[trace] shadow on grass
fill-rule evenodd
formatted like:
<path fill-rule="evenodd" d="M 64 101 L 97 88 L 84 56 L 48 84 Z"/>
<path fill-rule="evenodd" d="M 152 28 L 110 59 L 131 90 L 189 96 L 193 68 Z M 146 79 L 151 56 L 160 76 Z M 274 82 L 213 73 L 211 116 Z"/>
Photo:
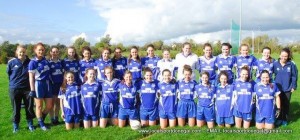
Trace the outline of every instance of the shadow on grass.
<path fill-rule="evenodd" d="M 289 119 L 290 123 L 292 123 L 297 122 L 300 118 L 300 106 L 299 102 L 291 102 L 290 104 Z"/>

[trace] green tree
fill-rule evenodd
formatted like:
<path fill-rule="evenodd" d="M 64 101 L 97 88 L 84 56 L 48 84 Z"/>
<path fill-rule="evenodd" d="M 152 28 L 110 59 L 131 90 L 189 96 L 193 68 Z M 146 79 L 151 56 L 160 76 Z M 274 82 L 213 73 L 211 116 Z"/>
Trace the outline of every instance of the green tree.
<path fill-rule="evenodd" d="M 84 38 L 80 37 L 78 38 L 77 38 L 73 44 L 73 45 L 78 53 L 78 54 L 82 54 L 81 53 L 82 48 L 86 46 L 90 46 L 90 43 L 85 40 Z"/>

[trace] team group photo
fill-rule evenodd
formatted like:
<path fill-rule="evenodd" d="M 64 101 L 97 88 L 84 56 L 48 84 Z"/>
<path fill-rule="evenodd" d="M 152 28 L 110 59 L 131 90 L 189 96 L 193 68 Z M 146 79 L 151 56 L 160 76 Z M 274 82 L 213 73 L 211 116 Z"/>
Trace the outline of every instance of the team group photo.
<path fill-rule="evenodd" d="M 192 0 L 187 2 L 165 0 L 161 1 L 119 1 L 111 2 L 87 0 L 78 0 L 74 2 L 32 2 L 31 4 L 14 0 L 10 2 L 1 2 L 0 27 L 0 88 L 2 103 L 0 117 L 2 138 L 15 139 L 30 139 L 34 138 L 57 139 L 192 139 L 297 139 L 300 129 L 300 108 L 298 84 L 298 65 L 300 61 L 300 18 L 296 11 L 291 10 L 299 5 L 299 1 L 285 2 L 277 0 L 273 2 L 247 2 L 242 0 L 224 2 L 220 1 L 210 2 Z M 273 8 L 277 6 L 284 6 L 278 12 Z M 15 5 L 16 9 L 13 13 L 9 7 Z M 49 11 L 49 7 L 57 6 L 56 10 Z"/>

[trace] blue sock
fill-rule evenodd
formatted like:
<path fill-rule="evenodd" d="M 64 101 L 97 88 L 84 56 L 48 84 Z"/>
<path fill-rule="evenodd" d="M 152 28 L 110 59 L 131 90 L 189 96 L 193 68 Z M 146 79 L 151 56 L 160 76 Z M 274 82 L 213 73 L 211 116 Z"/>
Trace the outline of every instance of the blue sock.
<path fill-rule="evenodd" d="M 41 127 L 45 126 L 44 122 L 42 118 L 38 118 L 38 122 L 40 126 Z"/>

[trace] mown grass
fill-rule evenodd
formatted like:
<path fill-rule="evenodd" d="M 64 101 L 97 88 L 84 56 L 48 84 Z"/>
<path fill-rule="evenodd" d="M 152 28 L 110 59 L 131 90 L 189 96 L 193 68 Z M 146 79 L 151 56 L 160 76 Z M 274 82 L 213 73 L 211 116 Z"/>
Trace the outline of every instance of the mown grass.
<path fill-rule="evenodd" d="M 158 130 L 160 126 L 151 127 L 143 129 L 140 131 L 134 131 L 129 128 L 131 127 L 119 128 L 114 126 L 110 126 L 104 129 L 98 128 L 94 128 L 86 130 L 82 128 L 70 131 L 66 131 L 64 124 L 56 126 L 49 126 L 52 128 L 50 130 L 45 132 L 37 128 L 35 132 L 32 133 L 28 131 L 26 122 L 25 117 L 25 113 L 22 109 L 22 116 L 20 126 L 20 131 L 16 134 L 12 134 L 12 126 L 11 119 L 12 111 L 8 91 L 8 80 L 6 72 L 6 65 L 0 65 L 0 99 L 1 103 L 0 114 L 0 139 L 123 139 L 121 140 L 130 139 L 265 139 L 263 140 L 272 139 L 289 139 L 291 140 L 300 138 L 300 101 L 299 90 L 296 90 L 292 95 L 291 103 L 290 120 L 288 127 L 280 127 L 275 129 L 277 132 L 274 131 L 271 133 L 267 131 L 259 132 L 253 132 L 257 129 L 253 126 L 250 128 L 249 132 L 237 132 L 240 130 L 233 128 L 229 129 L 217 128 L 210 130 L 205 127 L 203 128 L 196 128 L 198 127 L 191 128 L 187 126 L 185 127 L 178 127 L 170 129 L 167 129 L 167 131 L 153 132 L 153 130 Z M 300 64 L 300 54 L 294 55 L 294 60 L 296 64 Z M 50 123 L 50 120 L 46 118 L 46 123 Z M 34 122 L 36 126 L 38 125 L 36 119 Z M 274 56 L 278 56 L 278 54 L 274 54 Z M 299 86 L 299 80 L 298 83 Z"/>

